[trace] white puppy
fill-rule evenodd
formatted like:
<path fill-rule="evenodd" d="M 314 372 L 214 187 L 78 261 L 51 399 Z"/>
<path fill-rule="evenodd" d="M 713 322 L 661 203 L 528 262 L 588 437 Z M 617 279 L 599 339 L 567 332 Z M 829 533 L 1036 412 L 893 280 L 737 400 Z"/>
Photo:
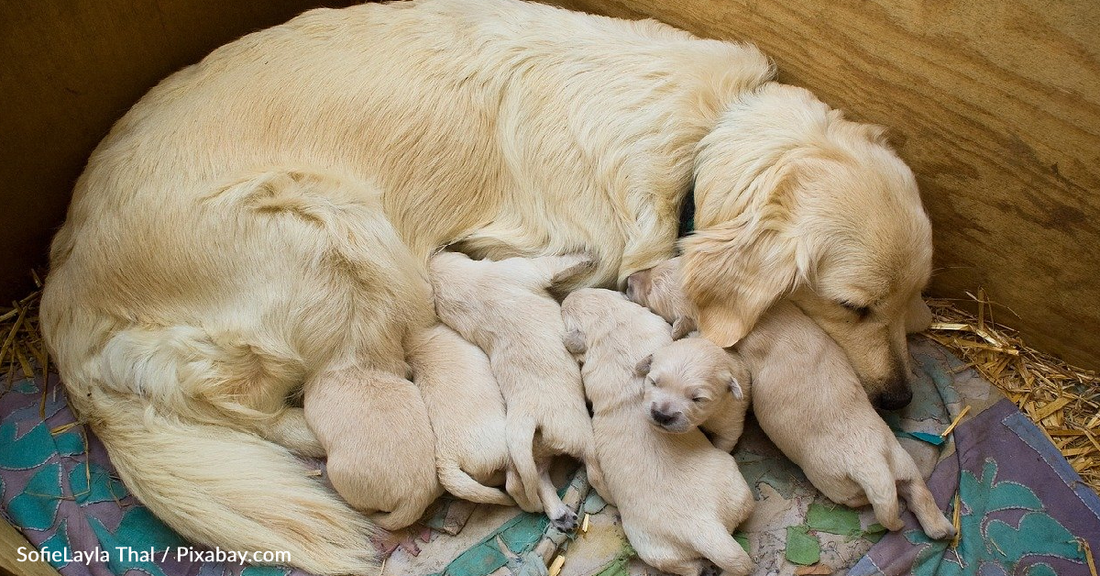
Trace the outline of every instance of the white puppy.
<path fill-rule="evenodd" d="M 436 463 L 441 484 L 453 495 L 474 502 L 511 506 L 516 504 L 512 498 L 498 489 L 484 485 L 502 477 L 509 464 L 505 427 L 506 419 L 505 405 L 488 359 L 483 351 L 443 324 L 437 325 L 412 337 L 408 351 L 414 382 L 419 388 L 427 408 L 436 442 Z"/>
<path fill-rule="evenodd" d="M 732 451 L 743 430 L 745 417 L 750 403 L 750 376 L 748 368 L 737 353 L 729 353 L 708 340 L 701 338 L 687 338 L 676 341 L 654 352 L 647 361 L 652 363 L 647 381 L 645 399 L 652 422 L 670 433 L 681 433 L 699 427 L 711 433 L 714 446 L 725 452 Z"/>
<path fill-rule="evenodd" d="M 522 490 L 510 480 L 511 495 L 527 511 L 544 510 L 558 529 L 571 530 L 576 526 L 576 515 L 561 500 L 548 475 L 551 455 L 567 454 L 585 461 L 592 484 L 599 490 L 603 481 L 592 455 L 592 429 L 577 363 L 563 344 L 564 330 L 559 306 L 546 289 L 590 269 L 593 261 L 585 255 L 553 256 L 531 259 L 513 258 L 496 262 L 488 260 L 475 261 L 460 253 L 443 252 L 431 259 L 431 277 L 439 318 L 488 354 L 494 374 L 507 405 L 507 444 Z"/>
<path fill-rule="evenodd" d="M 954 527 L 939 509 L 914 462 L 872 406 L 844 352 L 816 323 L 788 301 L 779 301 L 760 320 L 756 326 L 736 347 L 751 369 L 753 386 L 753 409 L 760 426 L 785 455 L 801 467 L 813 485 L 833 501 L 857 508 L 870 502 L 880 523 L 889 530 L 900 530 L 898 496 L 905 498 L 927 535 L 936 540 L 955 535 Z M 683 299 L 667 276 L 675 276 L 677 261 L 668 261 L 631 283 L 630 295 L 667 319 L 689 314 Z"/>
<path fill-rule="evenodd" d="M 304 391 L 304 407 L 306 420 L 327 452 L 327 473 L 334 488 L 353 507 L 369 515 L 374 522 L 388 530 L 397 530 L 415 523 L 442 491 L 436 476 L 434 438 L 426 407 L 416 386 L 408 380 L 381 371 L 349 368 L 324 372 L 307 381 Z"/>
<path fill-rule="evenodd" d="M 606 484 L 621 513 L 624 532 L 642 560 L 660 570 L 684 576 L 698 576 L 706 572 L 706 559 L 720 567 L 725 575 L 747 575 L 754 568 L 751 559 L 730 534 L 751 513 L 754 503 L 751 492 L 731 455 L 714 448 L 701 432 L 692 428 L 681 434 L 665 434 L 648 421 L 649 404 L 643 399 L 646 384 L 645 361 L 638 363 L 651 351 L 671 343 L 670 326 L 660 318 L 628 300 L 620 293 L 597 289 L 583 289 L 570 294 L 562 305 L 570 340 L 583 339 L 583 347 L 569 343 L 576 350 L 585 349 L 582 370 L 586 393 L 592 403 L 597 456 L 605 472 Z"/>

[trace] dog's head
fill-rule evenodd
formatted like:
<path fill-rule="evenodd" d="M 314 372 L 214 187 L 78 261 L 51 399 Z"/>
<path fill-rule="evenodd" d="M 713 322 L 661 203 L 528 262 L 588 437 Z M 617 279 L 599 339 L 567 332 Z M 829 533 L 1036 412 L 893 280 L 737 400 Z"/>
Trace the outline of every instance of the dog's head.
<path fill-rule="evenodd" d="M 682 288 L 695 309 L 701 334 L 724 347 L 731 346 L 747 334 L 760 316 L 780 297 L 789 297 L 844 349 L 874 405 L 891 410 L 906 405 L 911 398 L 905 331 L 919 330 L 929 317 L 919 295 L 931 275 L 931 226 L 921 204 L 914 174 L 886 143 L 882 128 L 848 121 L 802 89 L 770 83 L 732 107 L 700 145 L 696 161 L 696 233 L 683 241 Z"/>
<path fill-rule="evenodd" d="M 728 393 L 738 399 L 743 398 L 742 383 L 747 385 L 750 377 L 747 367 L 735 354 L 729 354 L 710 341 L 700 338 L 686 338 L 674 342 L 645 357 L 637 364 L 636 373 L 645 379 L 644 408 L 651 423 L 666 432 L 683 433 L 700 425 L 713 414 Z"/>

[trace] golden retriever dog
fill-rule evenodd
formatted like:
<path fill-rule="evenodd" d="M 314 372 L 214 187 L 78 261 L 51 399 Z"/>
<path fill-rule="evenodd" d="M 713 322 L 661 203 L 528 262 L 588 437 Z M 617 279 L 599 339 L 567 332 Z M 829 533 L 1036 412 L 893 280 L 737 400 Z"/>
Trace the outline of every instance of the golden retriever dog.
<path fill-rule="evenodd" d="M 420 390 L 427 408 L 436 442 L 436 464 L 440 482 L 452 495 L 475 502 L 508 506 L 516 505 L 514 500 L 502 491 L 484 484 L 502 477 L 510 462 L 506 440 L 506 417 L 505 404 L 487 357 L 483 351 L 443 324 L 438 324 L 412 338 L 408 352 L 414 382 Z"/>
<path fill-rule="evenodd" d="M 570 294 L 563 302 L 562 312 L 569 334 L 580 334 L 582 369 L 585 391 L 592 403 L 597 455 L 604 471 L 608 490 L 621 513 L 623 530 L 641 559 L 659 570 L 683 576 L 699 576 L 708 572 L 705 560 L 715 563 L 727 576 L 748 575 L 754 567 L 748 555 L 730 534 L 750 515 L 754 505 L 752 494 L 731 455 L 715 448 L 698 429 L 692 428 L 680 434 L 667 434 L 648 422 L 649 403 L 644 397 L 649 378 L 645 359 L 650 352 L 667 347 L 671 342 L 670 326 L 656 315 L 627 300 L 621 293 L 598 289 L 581 289 Z"/>
<path fill-rule="evenodd" d="M 326 371 L 309 379 L 304 386 L 304 412 L 307 423 L 327 452 L 327 474 L 334 488 L 352 507 L 369 515 L 372 521 L 389 531 L 405 528 L 420 519 L 429 505 L 443 493 L 436 472 L 435 439 L 425 404 L 417 387 L 409 380 L 383 372 L 351 367 Z"/>
<path fill-rule="evenodd" d="M 955 531 L 936 504 L 911 456 L 901 447 L 892 432 L 871 405 L 842 349 L 815 323 L 791 302 L 779 301 L 758 322 L 756 326 L 735 348 L 751 370 L 754 414 L 762 429 L 791 460 L 801 467 L 813 485 L 833 501 L 857 508 L 870 502 L 880 523 L 891 531 L 900 529 L 898 494 L 907 501 L 926 533 L 935 540 L 954 535 Z M 631 279 L 630 299 L 645 305 L 664 318 L 680 318 L 685 313 L 683 296 L 675 287 L 678 264 L 675 259 Z M 674 356 L 678 362 L 684 354 Z"/>
<path fill-rule="evenodd" d="M 725 452 L 731 452 L 742 434 L 745 417 L 751 402 L 751 377 L 747 367 L 738 354 L 728 353 L 705 338 L 685 338 L 658 349 L 644 359 L 643 364 L 647 369 L 645 400 L 653 424 L 670 433 L 683 433 L 699 426 L 711 434 L 711 440 L 715 447 Z"/>
<path fill-rule="evenodd" d="M 103 440 L 126 485 L 158 516 L 188 539 L 233 550 L 291 550 L 294 565 L 318 574 L 362 573 L 375 566 L 366 522 L 303 470 L 280 440 L 298 444 L 302 437 L 279 429 L 286 398 L 298 392 L 308 376 L 342 364 L 370 367 L 403 377 L 404 337 L 431 324 L 431 299 L 421 285 L 429 256 L 444 245 L 493 259 L 587 251 L 597 265 L 565 286 L 615 285 L 673 255 L 680 208 L 694 183 L 700 233 L 686 247 L 689 291 L 714 341 L 741 337 L 767 301 L 789 292 L 846 349 L 873 397 L 903 398 L 896 331 L 900 302 L 914 294 L 927 270 L 928 228 L 911 176 L 873 128 L 846 121 L 806 91 L 771 83 L 774 73 L 766 57 L 750 45 L 704 39 L 654 21 L 622 21 L 516 0 L 416 0 L 315 11 L 232 42 L 158 84 L 125 115 L 92 153 L 53 245 L 42 305 L 44 335 L 79 414 Z M 742 313 L 728 304 L 751 294 L 753 304 Z"/>
<path fill-rule="evenodd" d="M 484 349 L 507 406 L 506 433 L 509 454 L 519 478 L 512 495 L 526 511 L 544 510 L 555 527 L 566 532 L 576 527 L 577 515 L 562 502 L 550 478 L 549 468 L 552 455 L 567 454 L 585 462 L 593 487 L 602 488 L 602 476 L 594 458 L 592 429 L 578 365 L 564 343 L 565 332 L 560 307 L 547 290 L 591 268 L 594 262 L 586 255 L 550 256 L 532 259 L 511 258 L 500 261 L 474 260 L 460 253 L 443 252 L 432 258 L 429 271 L 439 318 L 466 339 Z"/>

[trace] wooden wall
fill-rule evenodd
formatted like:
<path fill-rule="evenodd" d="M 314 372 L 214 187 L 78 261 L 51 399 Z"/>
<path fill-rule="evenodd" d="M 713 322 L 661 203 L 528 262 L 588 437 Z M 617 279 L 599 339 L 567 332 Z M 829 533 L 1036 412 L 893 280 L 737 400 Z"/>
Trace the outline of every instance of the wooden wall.
<path fill-rule="evenodd" d="M 810 88 L 828 103 L 848 111 L 851 117 L 892 127 L 901 154 L 918 175 L 924 201 L 934 223 L 936 265 L 932 294 L 959 299 L 983 286 L 998 306 L 996 319 L 1020 330 L 1029 344 L 1087 368 L 1100 369 L 1100 2 L 1083 0 L 557 0 L 557 4 L 595 13 L 631 18 L 652 17 L 705 37 L 754 41 L 777 62 L 781 80 Z"/>
<path fill-rule="evenodd" d="M 322 5 L 352 4 L 351 0 L 48 0 L 31 2 L 0 0 L 0 89 L 3 95 L 0 113 L 0 308 L 31 290 L 30 268 L 45 265 L 48 242 L 64 216 L 74 182 L 93 148 L 112 125 L 150 87 L 175 70 L 195 62 L 217 46 L 249 32 L 277 24 L 306 9 Z"/>
<path fill-rule="evenodd" d="M 625 17 L 655 17 L 703 36 L 755 41 L 778 62 L 782 80 L 808 87 L 853 117 L 893 127 L 902 156 L 915 168 L 935 227 L 937 268 L 932 293 L 955 298 L 982 286 L 1002 306 L 998 319 L 1022 330 L 1029 343 L 1087 367 L 1100 368 L 1100 84 L 1100 2 L 1080 0 L 556 0 L 572 8 Z M 0 113 L 0 304 L 29 289 L 28 268 L 44 263 L 47 242 L 62 219 L 72 184 L 91 150 L 113 122 L 156 81 L 234 37 L 279 22 L 313 5 L 351 3 L 347 0 L 144 0 L 47 0 L 32 3 L 1 0 L 0 9 L 0 81 L 5 103 Z"/>

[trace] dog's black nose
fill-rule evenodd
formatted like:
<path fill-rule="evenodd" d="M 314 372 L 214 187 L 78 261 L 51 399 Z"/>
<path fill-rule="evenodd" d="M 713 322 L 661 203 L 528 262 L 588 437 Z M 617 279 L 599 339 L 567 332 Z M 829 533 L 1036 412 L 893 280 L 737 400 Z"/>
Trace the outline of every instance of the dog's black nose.
<path fill-rule="evenodd" d="M 660 425 L 666 425 L 672 422 L 676 419 L 676 415 L 671 415 L 660 411 L 655 408 L 651 408 L 651 416 L 654 422 Z"/>
<path fill-rule="evenodd" d="M 884 410 L 895 410 L 903 408 L 909 405 L 912 400 L 913 396 L 911 389 L 907 387 L 883 393 L 879 395 L 874 403 L 877 408 Z"/>

